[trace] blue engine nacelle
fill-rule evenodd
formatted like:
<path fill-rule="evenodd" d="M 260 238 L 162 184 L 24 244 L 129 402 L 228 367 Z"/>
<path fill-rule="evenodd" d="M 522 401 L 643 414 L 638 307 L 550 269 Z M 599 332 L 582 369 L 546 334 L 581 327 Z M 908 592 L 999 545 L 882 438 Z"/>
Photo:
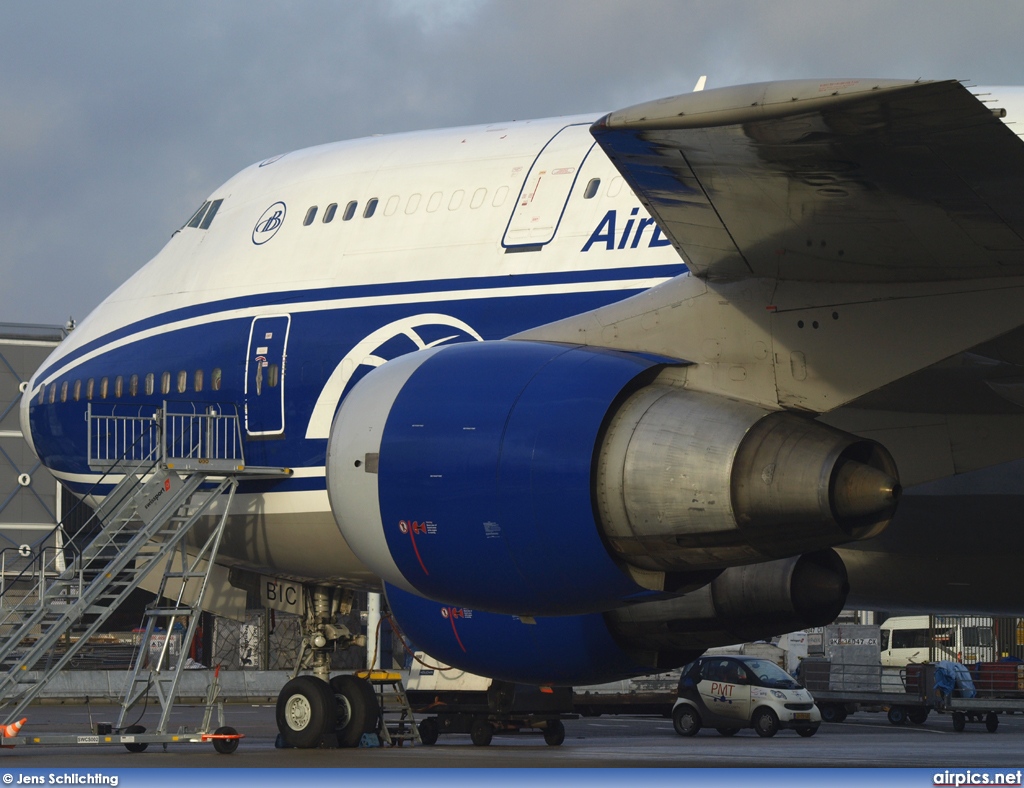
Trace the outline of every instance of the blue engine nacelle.
<path fill-rule="evenodd" d="M 595 523 L 591 482 L 596 444 L 612 402 L 640 376 L 656 367 L 655 361 L 633 355 L 530 342 L 486 342 L 448 346 L 399 357 L 366 376 L 346 398 L 334 423 L 328 453 L 328 488 L 335 517 L 353 550 L 381 577 L 398 588 L 452 604 L 522 615 L 571 613 L 604 610 L 650 592 L 635 583 L 610 554 Z"/>
<path fill-rule="evenodd" d="M 833 550 L 825 550 L 797 557 L 727 569 L 705 587 L 675 598 L 628 605 L 602 614 L 534 618 L 499 614 L 431 601 L 387 585 L 386 592 L 390 608 L 404 635 L 435 659 L 470 672 L 509 681 L 536 684 L 595 684 L 679 667 L 711 647 L 766 638 L 774 634 L 831 623 L 843 608 L 849 588 L 844 564 Z"/>
<path fill-rule="evenodd" d="M 537 342 L 504 340 L 446 346 L 409 354 L 382 365 L 355 385 L 338 410 L 328 446 L 327 479 L 332 511 L 349 546 L 375 573 L 396 588 L 450 605 L 528 617 L 594 613 L 703 586 L 725 569 L 795 556 L 879 533 L 893 513 L 900 491 L 891 457 L 879 445 L 822 425 L 810 418 L 684 389 L 685 367 L 637 354 Z"/>

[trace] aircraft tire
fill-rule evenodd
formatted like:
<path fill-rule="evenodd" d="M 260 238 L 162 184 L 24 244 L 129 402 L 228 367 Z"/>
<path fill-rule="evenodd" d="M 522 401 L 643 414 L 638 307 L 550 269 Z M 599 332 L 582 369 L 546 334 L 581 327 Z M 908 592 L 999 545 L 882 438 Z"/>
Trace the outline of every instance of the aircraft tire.
<path fill-rule="evenodd" d="M 338 740 L 338 747 L 350 748 L 359 746 L 363 733 L 377 731 L 379 716 L 379 705 L 372 686 L 368 682 L 353 675 L 344 674 L 333 677 L 330 682 L 330 688 L 336 701 L 337 711 L 334 724 L 334 732 Z"/>
<path fill-rule="evenodd" d="M 429 717 L 420 721 L 418 725 L 418 730 L 422 745 L 429 746 L 436 744 L 439 734 L 439 726 L 436 718 Z"/>
<path fill-rule="evenodd" d="M 320 745 L 324 735 L 334 724 L 338 713 L 337 702 L 330 686 L 320 679 L 312 676 L 300 676 L 289 681 L 280 692 L 276 708 L 277 725 L 286 746 L 302 749 L 314 748 Z"/>
<path fill-rule="evenodd" d="M 561 720 L 552 720 L 548 722 L 543 734 L 545 743 L 550 746 L 559 746 L 564 742 L 565 736 L 565 728 Z"/>
<path fill-rule="evenodd" d="M 472 724 L 470 734 L 472 743 L 477 746 L 488 746 L 491 742 L 493 737 L 494 729 L 493 725 L 485 719 L 476 719 Z"/>

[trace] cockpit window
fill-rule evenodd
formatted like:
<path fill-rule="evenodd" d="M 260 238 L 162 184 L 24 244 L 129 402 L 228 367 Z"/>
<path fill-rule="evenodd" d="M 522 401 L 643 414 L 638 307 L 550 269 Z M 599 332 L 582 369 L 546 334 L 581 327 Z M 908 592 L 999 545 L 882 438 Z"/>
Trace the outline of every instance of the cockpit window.
<path fill-rule="evenodd" d="M 198 228 L 206 212 L 210 205 L 209 201 L 203 203 L 201 207 L 200 207 L 186 224 L 185 226 L 193 228 Z"/>
<path fill-rule="evenodd" d="M 209 228 L 223 201 L 223 199 L 218 199 L 211 203 L 207 212 L 200 225 L 200 229 L 205 230 Z"/>
<path fill-rule="evenodd" d="M 202 205 L 184 226 L 191 228 L 196 228 L 204 230 L 209 228 L 224 199 L 219 199 L 211 202 L 206 200 Z"/>

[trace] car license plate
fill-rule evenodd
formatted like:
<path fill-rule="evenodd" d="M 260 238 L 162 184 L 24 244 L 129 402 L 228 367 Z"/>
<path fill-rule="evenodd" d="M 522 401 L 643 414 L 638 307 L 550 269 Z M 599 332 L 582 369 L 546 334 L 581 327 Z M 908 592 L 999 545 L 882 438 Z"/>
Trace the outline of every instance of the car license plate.
<path fill-rule="evenodd" d="M 793 716 L 793 720 L 810 720 L 810 712 L 796 712 Z"/>

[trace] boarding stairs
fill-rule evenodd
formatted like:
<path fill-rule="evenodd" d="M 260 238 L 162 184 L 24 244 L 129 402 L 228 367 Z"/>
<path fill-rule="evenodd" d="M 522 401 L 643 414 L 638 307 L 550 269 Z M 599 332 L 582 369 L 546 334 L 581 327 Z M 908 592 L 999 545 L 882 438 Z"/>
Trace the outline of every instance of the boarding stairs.
<path fill-rule="evenodd" d="M 164 567 L 159 597 L 146 613 L 147 622 L 126 690 L 121 717 L 153 686 L 164 708 L 160 732 L 164 732 L 184 661 L 183 655 L 172 672 L 166 655 L 176 623 L 187 629 L 182 643 L 188 646 L 197 626 L 202 602 L 240 476 L 288 476 L 284 468 L 251 468 L 246 466 L 238 414 L 223 411 L 222 407 L 163 403 L 162 409 L 96 412 L 91 402 L 87 411 L 90 470 L 103 471 L 107 486 L 117 480 L 93 515 L 61 549 L 32 563 L 39 568 L 40 593 L 9 600 L 0 596 L 0 715 L 9 722 L 18 718 L 54 676 L 64 669 L 124 600 L 158 567 Z M 168 634 L 155 665 L 146 662 L 150 640 L 160 621 Z M 186 551 L 186 538 L 202 520 L 201 545 Z M 170 604 L 163 598 L 165 592 L 173 596 Z"/>
<path fill-rule="evenodd" d="M 356 676 L 368 681 L 373 688 L 380 707 L 380 725 L 378 730 L 381 746 L 402 746 L 407 740 L 416 744 L 422 743 L 409 701 L 403 685 L 401 674 L 390 671 L 373 670 L 356 672 Z"/>

